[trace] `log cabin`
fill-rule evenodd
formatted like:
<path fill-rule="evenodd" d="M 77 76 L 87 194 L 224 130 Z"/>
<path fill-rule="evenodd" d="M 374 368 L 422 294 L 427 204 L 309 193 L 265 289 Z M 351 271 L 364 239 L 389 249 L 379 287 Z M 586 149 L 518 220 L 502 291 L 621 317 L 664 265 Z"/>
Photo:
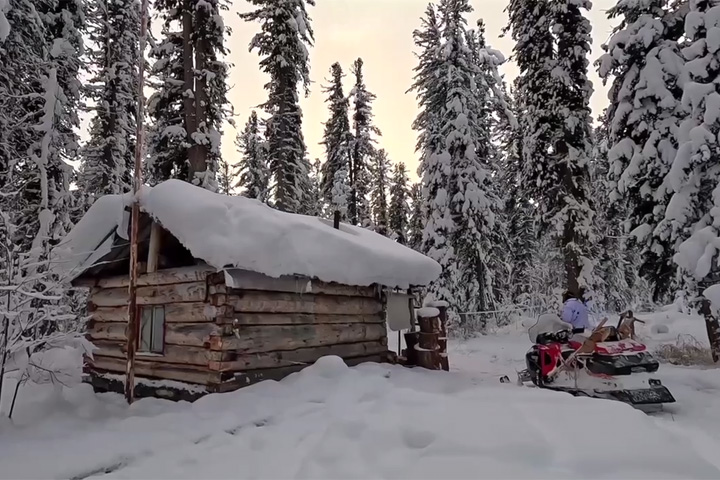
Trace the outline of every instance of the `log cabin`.
<path fill-rule="evenodd" d="M 140 274 L 137 291 L 138 325 L 135 364 L 135 395 L 191 400 L 208 393 L 226 392 L 267 379 L 278 380 L 329 354 L 339 356 L 348 364 L 388 360 L 388 314 L 398 330 L 412 320 L 413 306 L 409 289 L 428 284 L 441 274 L 437 262 L 374 232 L 341 223 L 338 229 L 325 219 L 281 212 L 252 199 L 217 194 L 178 180 L 170 180 L 153 187 L 145 187 L 137 197 L 141 207 L 138 252 Z M 84 379 L 97 391 L 122 392 L 126 365 L 128 311 L 130 195 L 109 195 L 99 198 L 54 252 L 57 268 L 73 286 L 89 288 L 87 336 L 97 349 L 85 358 Z"/>

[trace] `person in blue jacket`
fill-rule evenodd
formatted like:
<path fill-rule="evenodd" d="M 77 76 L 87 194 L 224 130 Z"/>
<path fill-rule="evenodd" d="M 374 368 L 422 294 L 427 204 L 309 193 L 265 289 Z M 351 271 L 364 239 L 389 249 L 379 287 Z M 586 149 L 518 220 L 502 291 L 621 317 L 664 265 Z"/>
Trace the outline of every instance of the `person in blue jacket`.
<path fill-rule="evenodd" d="M 564 304 L 561 318 L 564 322 L 569 323 L 575 328 L 579 328 L 590 329 L 588 309 L 587 303 L 584 299 L 584 289 L 580 288 L 577 295 L 567 290 L 563 296 L 563 302 Z"/>

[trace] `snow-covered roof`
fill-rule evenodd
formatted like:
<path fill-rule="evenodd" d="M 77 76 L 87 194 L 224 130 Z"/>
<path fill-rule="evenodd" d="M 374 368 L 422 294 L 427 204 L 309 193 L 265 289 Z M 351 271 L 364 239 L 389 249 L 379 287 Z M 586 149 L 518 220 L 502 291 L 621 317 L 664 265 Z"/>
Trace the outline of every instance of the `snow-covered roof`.
<path fill-rule="evenodd" d="M 53 250 L 51 262 L 53 270 L 67 280 L 72 280 L 110 253 L 113 246 L 115 234 L 128 241 L 128 229 L 129 215 L 124 209 L 132 203 L 132 194 L 124 195 L 107 195 L 97 199 L 87 213 Z"/>
<path fill-rule="evenodd" d="M 219 270 L 232 267 L 258 272 L 269 276 L 298 275 L 351 285 L 370 285 L 376 283 L 388 286 L 406 288 L 411 285 L 426 285 L 438 277 L 442 269 L 437 262 L 386 237 L 365 229 L 341 223 L 339 229 L 334 229 L 331 221 L 315 217 L 280 212 L 258 201 L 242 197 L 217 194 L 179 180 L 168 180 L 154 187 L 145 187 L 139 195 L 141 209 L 146 212 L 177 238 L 193 255 Z M 75 278 L 109 252 L 114 232 L 126 239 L 128 216 L 124 209 L 132 199 L 127 195 L 109 195 L 98 199 L 55 251 L 57 265 L 70 277 Z"/>

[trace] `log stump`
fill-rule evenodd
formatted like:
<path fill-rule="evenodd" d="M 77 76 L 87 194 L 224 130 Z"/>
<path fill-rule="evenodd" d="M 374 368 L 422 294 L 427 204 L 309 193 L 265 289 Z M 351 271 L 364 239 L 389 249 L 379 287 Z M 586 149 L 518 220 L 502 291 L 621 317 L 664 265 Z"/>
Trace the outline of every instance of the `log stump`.
<path fill-rule="evenodd" d="M 420 330 L 418 338 L 418 343 L 414 348 L 416 351 L 417 365 L 432 370 L 440 370 L 442 367 L 442 358 L 440 350 L 440 344 L 441 322 L 439 316 L 431 317 L 426 317 L 418 316 L 418 323 Z"/>

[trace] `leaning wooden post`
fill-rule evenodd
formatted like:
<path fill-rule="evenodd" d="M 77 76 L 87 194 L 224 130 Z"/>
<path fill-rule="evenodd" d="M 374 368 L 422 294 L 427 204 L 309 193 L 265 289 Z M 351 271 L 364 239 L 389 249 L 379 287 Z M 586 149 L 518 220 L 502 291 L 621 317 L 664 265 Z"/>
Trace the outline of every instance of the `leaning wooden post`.
<path fill-rule="evenodd" d="M 134 370 L 137 328 L 138 323 L 137 298 L 138 256 L 138 241 L 140 214 L 139 201 L 139 193 L 142 186 L 142 161 L 144 141 L 144 130 L 143 126 L 144 110 L 144 83 L 145 51 L 147 39 L 148 7 L 148 0 L 142 0 L 140 16 L 140 36 L 138 57 L 137 100 L 136 136 L 133 190 L 133 200 L 131 218 L 130 256 L 128 319 L 126 335 L 127 343 L 127 357 L 125 387 L 125 398 L 130 405 L 134 399 Z"/>
<path fill-rule="evenodd" d="M 419 330 L 418 343 L 415 347 L 418 366 L 433 370 L 440 370 L 442 366 L 440 351 L 439 339 L 441 330 L 439 317 L 440 313 L 438 309 L 433 307 L 423 307 L 417 311 Z"/>

